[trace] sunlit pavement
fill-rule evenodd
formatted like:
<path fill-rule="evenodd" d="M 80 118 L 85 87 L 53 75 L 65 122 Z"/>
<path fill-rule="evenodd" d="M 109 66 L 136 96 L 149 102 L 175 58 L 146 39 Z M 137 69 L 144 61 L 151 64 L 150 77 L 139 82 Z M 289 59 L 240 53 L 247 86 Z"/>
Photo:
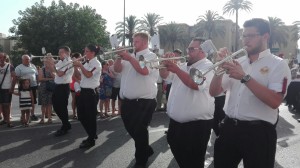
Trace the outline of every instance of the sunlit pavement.
<path fill-rule="evenodd" d="M 95 146 L 87 150 L 83 150 L 78 148 L 82 140 L 86 138 L 86 134 L 81 125 L 77 120 L 70 120 L 72 124 L 72 129 L 67 135 L 60 137 L 54 137 L 54 133 L 60 126 L 60 122 L 55 115 L 53 124 L 39 124 L 38 121 L 32 121 L 29 127 L 25 128 L 21 126 L 20 119 L 20 113 L 17 106 L 17 98 L 14 96 L 14 101 L 12 118 L 15 128 L 8 128 L 4 125 L 0 126 L 0 168 L 18 168 L 31 167 L 35 168 L 46 167 L 76 167 L 80 168 L 85 167 L 118 168 L 128 168 L 133 166 L 135 162 L 134 157 L 134 143 L 125 130 L 120 116 L 112 117 L 105 119 L 98 119 L 98 139 Z M 275 168 L 296 168 L 300 167 L 300 123 L 296 120 L 300 118 L 300 113 L 291 113 L 286 106 L 282 105 L 280 108 L 280 119 L 277 126 L 278 134 L 278 141 Z M 150 135 L 150 143 L 156 153 L 149 158 L 148 165 L 149 168 L 179 168 L 173 157 L 166 140 L 165 130 L 167 130 L 169 120 L 165 112 L 155 112 L 149 129 Z M 206 160 L 206 168 L 213 168 L 213 144 L 215 137 L 213 132 L 208 146 Z M 38 106 L 36 113 L 40 117 L 40 107 Z M 71 118 L 72 112 L 69 112 Z M 241 163 L 240 167 L 243 167 Z"/>

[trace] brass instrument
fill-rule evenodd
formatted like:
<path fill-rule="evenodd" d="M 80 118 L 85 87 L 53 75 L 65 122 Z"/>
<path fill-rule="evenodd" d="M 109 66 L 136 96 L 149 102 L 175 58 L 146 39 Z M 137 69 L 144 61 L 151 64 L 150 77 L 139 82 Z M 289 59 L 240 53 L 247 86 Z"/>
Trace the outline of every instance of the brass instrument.
<path fill-rule="evenodd" d="M 144 64 L 150 64 L 150 68 L 155 69 L 161 69 L 166 68 L 165 66 L 160 64 L 158 65 L 153 65 L 154 63 L 158 63 L 163 61 L 172 60 L 179 60 L 188 58 L 188 56 L 182 56 L 180 57 L 175 57 L 165 58 L 161 58 L 153 59 L 148 61 L 144 61 L 143 60 Z"/>
<path fill-rule="evenodd" d="M 248 54 L 246 50 L 246 47 L 243 48 L 233 53 L 229 56 L 226 56 L 225 58 L 209 67 L 209 68 L 203 71 L 199 70 L 195 68 L 191 68 L 190 71 L 190 76 L 193 80 L 196 83 L 200 85 L 204 82 L 206 74 L 213 70 L 215 71 L 215 75 L 219 76 L 220 75 L 224 74 L 226 71 L 225 69 L 217 70 L 215 69 L 218 67 L 222 64 L 226 62 L 230 61 L 238 56 L 239 54 L 244 53 L 245 55 L 249 55 Z"/>
<path fill-rule="evenodd" d="M 126 48 L 116 49 L 111 51 L 103 52 L 102 56 L 103 55 L 106 55 L 115 53 L 123 51 L 132 50 L 136 49 L 133 47 L 124 47 Z"/>
<path fill-rule="evenodd" d="M 82 57 L 78 58 L 74 60 L 59 68 L 58 71 L 60 71 L 66 67 L 67 67 L 77 61 L 81 61 L 86 58 L 86 55 L 85 55 Z M 68 68 L 70 69 L 74 67 L 73 65 L 72 67 Z"/>

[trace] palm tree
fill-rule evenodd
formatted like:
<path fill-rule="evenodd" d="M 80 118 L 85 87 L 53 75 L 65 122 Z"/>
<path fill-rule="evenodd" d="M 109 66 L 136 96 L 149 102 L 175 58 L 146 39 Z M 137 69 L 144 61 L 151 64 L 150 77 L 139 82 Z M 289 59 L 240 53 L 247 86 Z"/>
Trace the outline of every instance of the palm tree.
<path fill-rule="evenodd" d="M 153 36 L 156 32 L 157 34 L 158 30 L 157 26 L 159 25 L 160 21 L 162 21 L 163 17 L 160 17 L 160 15 L 153 13 L 148 13 L 145 15 L 144 16 L 141 21 L 141 25 L 140 30 L 148 32 L 150 36 Z"/>
<path fill-rule="evenodd" d="M 183 47 L 185 47 L 186 46 L 190 39 L 188 39 L 188 32 L 184 30 L 183 26 L 174 22 L 172 22 L 170 23 L 160 27 L 159 29 L 160 43 L 160 44 L 165 47 L 162 48 L 171 48 L 173 51 L 175 48 L 175 44 L 178 43 Z"/>
<path fill-rule="evenodd" d="M 118 38 L 123 38 L 124 34 L 124 23 L 125 25 L 125 38 L 129 40 L 128 43 L 129 46 L 132 46 L 133 40 L 132 35 L 137 32 L 141 22 L 140 20 L 135 17 L 137 16 L 129 15 L 130 16 L 125 18 L 125 23 L 123 22 L 118 22 L 117 25 L 116 30 L 115 28 L 116 32 Z"/>
<path fill-rule="evenodd" d="M 235 45 L 235 52 L 238 49 L 239 33 L 238 19 L 239 15 L 239 10 L 244 10 L 248 12 L 250 12 L 252 9 L 252 3 L 250 1 L 244 0 L 230 0 L 224 5 L 223 10 L 223 14 L 229 13 L 228 14 L 230 15 L 234 13 L 235 13 L 236 17 L 236 26 L 235 30 L 236 34 Z"/>
<path fill-rule="evenodd" d="M 221 16 L 218 16 L 220 15 L 216 12 L 209 10 L 203 15 L 200 15 L 197 20 L 198 24 L 197 22 L 198 27 L 195 33 L 196 33 L 197 36 L 201 36 L 210 39 L 212 39 L 213 36 L 217 36 L 219 35 L 224 36 L 225 34 L 225 30 L 223 25 L 222 24 L 221 26 L 219 21 L 225 19 Z"/>
<path fill-rule="evenodd" d="M 296 21 L 294 22 L 293 23 L 293 28 L 292 33 L 293 31 L 292 35 L 293 34 L 292 40 L 297 41 L 300 39 L 300 21 Z"/>
<path fill-rule="evenodd" d="M 288 42 L 289 36 L 289 31 L 284 22 L 280 19 L 276 17 L 268 17 L 269 22 L 270 26 L 271 34 L 269 41 L 269 47 L 271 48 L 276 44 L 278 44 L 279 46 L 283 46 L 282 45 L 286 47 Z"/>

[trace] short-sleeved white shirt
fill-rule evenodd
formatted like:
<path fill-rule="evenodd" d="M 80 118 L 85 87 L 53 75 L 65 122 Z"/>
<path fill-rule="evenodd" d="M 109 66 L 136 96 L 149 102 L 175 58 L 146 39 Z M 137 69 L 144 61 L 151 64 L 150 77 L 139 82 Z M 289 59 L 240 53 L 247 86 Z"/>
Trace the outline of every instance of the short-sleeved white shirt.
<path fill-rule="evenodd" d="M 146 99 L 152 99 L 156 98 L 157 92 L 157 83 L 156 83 L 158 79 L 159 73 L 157 69 L 152 69 L 151 70 L 150 65 L 146 64 L 147 67 L 149 71 L 149 75 L 143 75 L 137 72 L 133 67 L 129 61 L 122 60 L 121 82 L 120 89 L 120 98 L 135 99 L 141 98 Z M 131 56 L 136 59 L 139 60 L 142 55 L 146 61 L 147 60 L 157 59 L 157 58 L 156 54 L 152 53 L 147 47 L 147 49 L 137 52 L 136 55 L 132 54 Z"/>
<path fill-rule="evenodd" d="M 231 78 L 230 79 L 228 75 L 224 75 L 222 82 L 222 89 L 227 90 L 226 95 L 226 99 L 224 107 L 224 111 L 229 117 L 247 121 L 256 120 L 263 120 L 269 122 L 273 124 L 277 121 L 278 109 L 273 109 L 264 103 L 255 96 L 245 84 L 243 84 L 238 80 Z M 286 62 L 282 59 L 270 53 L 269 48 L 259 54 L 259 58 L 254 62 L 250 64 L 249 58 L 245 56 L 238 59 L 238 61 L 241 65 L 245 73 L 248 74 L 259 83 L 264 86 L 276 92 L 282 92 L 283 88 L 284 88 L 283 83 L 285 77 L 287 81 L 286 89 L 291 80 L 291 74 L 288 66 Z"/>
<path fill-rule="evenodd" d="M 81 78 L 80 87 L 83 88 L 87 88 L 94 89 L 100 85 L 100 81 L 101 71 L 102 67 L 100 63 L 97 59 L 95 56 L 93 59 L 89 60 L 89 62 L 84 64 L 83 67 L 89 71 L 92 71 L 93 75 L 92 77 L 88 78 L 81 73 Z"/>
<path fill-rule="evenodd" d="M 8 69 L 7 70 L 4 80 L 0 89 L 11 89 L 12 85 L 12 80 L 11 73 L 14 72 L 15 68 L 14 70 L 13 66 L 7 63 L 5 63 L 5 64 L 2 68 L 0 65 L 0 83 L 2 82 L 6 68 Z M 6 66 L 10 66 L 8 67 Z"/>
<path fill-rule="evenodd" d="M 28 66 L 26 66 L 22 64 L 19 65 L 15 68 L 16 76 L 20 78 L 29 79 L 30 81 L 30 86 L 32 87 L 37 86 L 37 81 L 36 77 L 38 74 L 38 70 L 37 72 L 36 66 L 30 63 Z"/>
<path fill-rule="evenodd" d="M 72 77 L 74 70 L 72 67 L 73 66 L 71 62 L 72 62 L 71 58 L 69 56 L 65 58 L 64 59 L 59 61 L 55 66 L 57 70 L 62 71 L 66 71 L 64 70 L 68 69 L 64 75 L 60 77 L 56 74 L 54 80 L 56 84 L 66 84 L 71 83 L 72 79 Z M 65 65 L 69 64 L 70 65 L 66 66 Z M 61 67 L 65 66 L 64 68 Z"/>
<path fill-rule="evenodd" d="M 173 73 L 169 75 L 167 79 L 173 78 L 172 82 L 172 86 L 170 92 L 167 105 L 167 112 L 170 118 L 178 122 L 183 123 L 198 120 L 207 120 L 213 118 L 214 108 L 214 98 L 210 96 L 209 91 L 209 86 L 213 77 L 213 73 L 212 71 L 206 74 L 206 79 L 203 84 L 198 86 L 199 90 L 194 90 L 188 87 L 180 80 L 178 76 Z M 208 67 L 212 66 L 212 62 L 205 58 L 198 61 L 189 67 L 185 64 L 180 67 L 183 71 L 188 73 L 192 67 L 202 71 L 205 71 Z"/>

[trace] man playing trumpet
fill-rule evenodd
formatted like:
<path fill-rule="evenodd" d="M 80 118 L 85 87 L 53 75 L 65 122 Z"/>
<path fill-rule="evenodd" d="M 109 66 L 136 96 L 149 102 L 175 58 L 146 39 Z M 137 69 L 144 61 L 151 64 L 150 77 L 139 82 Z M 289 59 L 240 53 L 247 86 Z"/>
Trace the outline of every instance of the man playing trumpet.
<path fill-rule="evenodd" d="M 200 46 L 205 40 L 198 38 L 194 38 L 189 45 L 187 49 L 188 55 L 188 62 L 180 66 L 179 66 L 173 61 L 166 60 L 161 63 L 167 68 L 160 69 L 160 74 L 163 79 L 171 79 L 172 85 L 167 105 L 167 114 L 169 115 L 170 119 L 169 127 L 167 135 L 167 140 L 173 154 L 177 162 L 180 167 L 193 167 L 202 168 L 204 167 L 205 155 L 208 142 L 210 137 L 213 120 L 214 104 L 214 98 L 209 95 L 209 84 L 214 74 L 210 71 L 206 76 L 206 80 L 200 85 L 199 85 L 193 81 L 189 74 L 190 68 L 195 68 L 199 70 L 204 70 L 213 65 L 206 57 L 207 53 L 203 51 Z M 169 53 L 165 55 L 169 58 Z"/>
<path fill-rule="evenodd" d="M 154 153 L 153 150 L 149 144 L 149 140 L 148 125 L 149 125 L 154 111 L 156 106 L 157 85 L 156 83 L 159 74 L 157 69 L 151 69 L 149 64 L 140 64 L 139 60 L 143 59 L 148 60 L 156 59 L 157 55 L 151 52 L 148 47 L 149 35 L 146 33 L 137 33 L 133 35 L 133 42 L 135 49 L 135 53 L 131 55 L 124 51 L 116 53 L 123 59 L 122 61 L 119 57 L 115 62 L 114 67 L 115 72 L 120 72 L 121 76 L 120 97 L 122 98 L 121 111 L 122 111 L 121 116 L 125 127 L 128 132 L 135 142 L 136 151 L 135 152 L 136 163 L 135 166 L 138 167 L 145 167 L 149 157 Z"/>
<path fill-rule="evenodd" d="M 74 70 L 74 69 L 70 67 L 73 66 L 72 63 L 70 56 L 71 51 L 69 47 L 65 46 L 59 49 L 59 53 L 60 59 L 58 63 L 54 65 L 50 66 L 51 70 L 55 75 L 54 81 L 56 85 L 55 84 L 55 88 L 53 92 L 52 99 L 53 107 L 57 115 L 61 121 L 62 125 L 60 129 L 56 131 L 55 136 L 60 136 L 64 135 L 71 129 L 71 125 L 69 121 L 68 110 L 67 105 L 68 107 L 68 100 L 70 92 L 69 82 L 70 83 L 71 83 Z"/>
<path fill-rule="evenodd" d="M 268 41 L 270 37 L 270 31 L 269 22 L 263 19 L 255 18 L 245 22 L 242 37 L 243 44 L 246 48 L 248 55 L 233 61 L 223 63 L 222 68 L 227 69 L 227 74 L 219 76 L 215 75 L 212 80 L 209 91 L 212 96 L 216 96 L 225 91 L 227 91 L 226 99 L 224 109 L 226 115 L 220 126 L 220 134 L 215 142 L 214 151 L 214 168 L 236 168 L 242 159 L 245 167 L 252 168 L 274 168 L 277 135 L 276 132 L 276 124 L 278 120 L 278 108 L 282 101 L 286 93 L 286 89 L 291 79 L 291 75 L 287 63 L 282 59 L 272 54 L 268 46 Z M 224 48 L 220 50 L 219 56 L 225 56 L 228 51 Z"/>

